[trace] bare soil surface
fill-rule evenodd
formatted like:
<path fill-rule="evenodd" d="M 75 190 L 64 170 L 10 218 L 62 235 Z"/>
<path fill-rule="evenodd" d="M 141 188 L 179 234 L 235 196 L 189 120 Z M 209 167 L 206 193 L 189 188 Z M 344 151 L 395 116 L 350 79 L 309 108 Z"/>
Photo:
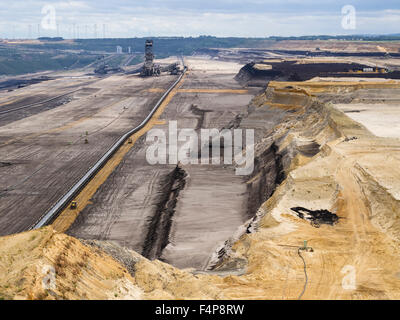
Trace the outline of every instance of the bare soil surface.
<path fill-rule="evenodd" d="M 11 102 L 14 107 L 51 98 L 72 90 L 78 90 L 70 95 L 71 101 L 49 110 L 46 105 L 32 108 L 42 112 L 32 115 L 29 108 L 22 111 L 5 114 L 6 119 L 0 127 L 0 162 L 7 164 L 0 167 L 1 174 L 0 183 L 0 234 L 5 235 L 20 232 L 28 229 L 102 156 L 121 135 L 137 125 L 143 120 L 162 94 L 162 92 L 151 92 L 147 90 L 156 87 L 165 90 L 174 82 L 175 76 L 166 76 L 158 78 L 141 79 L 136 76 L 114 75 L 90 83 L 85 79 L 65 78 L 34 85 L 20 89 L 16 102 Z M 3 93 L 4 104 L 15 98 L 11 93 Z M 9 108 L 10 104 L 1 108 Z"/>
<path fill-rule="evenodd" d="M 396 134 L 396 126 L 399 83 L 395 81 L 320 79 L 304 82 L 271 82 L 266 90 L 258 94 L 259 88 L 252 88 L 245 92 L 233 79 L 232 75 L 214 61 L 209 65 L 203 61 L 196 65 L 195 59 L 187 61 L 193 67 L 150 125 L 166 132 L 169 120 L 178 120 L 178 128 L 255 128 L 255 171 L 246 178 L 236 176 L 232 166 L 160 165 L 150 167 L 145 158 L 146 143 L 143 134 L 136 136 L 132 144 L 114 164 L 112 173 L 97 184 L 102 187 L 92 189 L 93 195 L 66 235 L 48 228 L 0 238 L 0 297 L 8 299 L 289 299 L 400 299 L 400 221 L 400 177 L 397 169 L 400 163 L 400 142 Z M 43 269 L 45 265 L 55 266 L 57 285 L 50 291 L 42 289 Z M 34 145 L 25 143 L 22 125 L 19 129 L 22 142 L 12 142 L 2 147 L 16 147 L 21 143 L 27 153 Z M 0 168 L 11 177 L 13 166 L 12 158 L 1 161 Z M 161 88 L 155 84 L 145 94 L 161 94 Z M 354 121 L 351 115 L 367 113 L 371 116 Z M 305 278 L 303 260 L 306 266 L 308 282 Z M 57 137 L 53 132 L 48 134 L 55 141 Z M 121 84 L 113 77 L 106 79 Z M 68 105 L 45 112 L 54 112 Z M 10 218 L 0 221 L 8 224 Z M 384 128 L 385 118 L 389 124 Z"/>

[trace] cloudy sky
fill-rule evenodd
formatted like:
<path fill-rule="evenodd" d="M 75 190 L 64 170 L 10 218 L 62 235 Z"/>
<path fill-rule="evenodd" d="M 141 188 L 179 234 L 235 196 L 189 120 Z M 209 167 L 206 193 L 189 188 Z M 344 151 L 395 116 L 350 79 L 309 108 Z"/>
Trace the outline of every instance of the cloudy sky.
<path fill-rule="evenodd" d="M 48 1 L 34 0 L 0 0 L 0 38 L 35 38 L 39 36 L 62 36 L 66 38 L 81 37 L 81 38 L 108 37 L 177 36 L 196 36 L 201 35 L 254 37 L 327 34 L 387 34 L 400 32 L 400 0 L 394 0 L 195 0 L 94 0 L 68 1 L 52 0 Z M 342 12 L 343 6 L 354 6 L 356 11 L 355 29 L 348 19 L 352 17 L 351 11 Z M 343 27 L 343 18 L 347 27 Z"/>

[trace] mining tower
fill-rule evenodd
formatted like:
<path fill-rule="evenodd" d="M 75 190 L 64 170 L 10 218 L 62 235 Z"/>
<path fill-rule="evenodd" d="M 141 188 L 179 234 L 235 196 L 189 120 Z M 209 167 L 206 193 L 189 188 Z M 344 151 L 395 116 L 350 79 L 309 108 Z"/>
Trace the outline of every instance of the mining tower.
<path fill-rule="evenodd" d="M 161 73 L 161 69 L 159 65 L 154 64 L 153 44 L 153 40 L 146 40 L 145 47 L 145 61 L 141 73 L 142 76 L 159 76 Z"/>

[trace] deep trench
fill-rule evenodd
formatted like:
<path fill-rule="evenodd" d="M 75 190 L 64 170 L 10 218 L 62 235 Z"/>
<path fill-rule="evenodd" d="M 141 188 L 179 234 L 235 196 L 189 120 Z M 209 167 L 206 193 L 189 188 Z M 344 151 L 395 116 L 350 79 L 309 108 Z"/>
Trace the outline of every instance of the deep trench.
<path fill-rule="evenodd" d="M 249 219 L 254 217 L 260 206 L 272 196 L 278 185 L 282 183 L 286 177 L 283 164 L 283 156 L 278 153 L 278 148 L 274 142 L 272 145 L 262 153 L 262 154 L 255 158 L 254 173 L 247 179 L 247 191 L 248 195 L 247 204 L 247 210 L 246 214 Z"/>
<path fill-rule="evenodd" d="M 162 196 L 156 208 L 154 215 L 150 218 L 148 228 L 143 247 L 142 254 L 145 257 L 152 260 L 160 258 L 164 249 L 169 243 L 169 236 L 177 202 L 180 191 L 185 188 L 187 174 L 180 166 L 176 166 L 174 170 L 163 179 L 162 184 Z"/>
<path fill-rule="evenodd" d="M 194 104 L 192 104 L 190 108 L 190 111 L 195 115 L 198 117 L 197 124 L 195 130 L 200 130 L 203 126 L 203 125 L 205 118 L 205 114 L 208 112 L 212 112 L 212 110 L 205 110 L 198 108 L 198 106 Z"/>
<path fill-rule="evenodd" d="M 254 169 L 253 174 L 246 178 L 245 182 L 247 185 L 247 208 L 245 214 L 247 220 L 251 220 L 246 224 L 246 233 L 250 233 L 254 231 L 252 227 L 257 218 L 257 212 L 262 204 L 270 198 L 274 193 L 277 188 L 286 178 L 284 161 L 290 161 L 290 153 L 283 151 L 280 153 L 277 146 L 274 142 L 262 153 L 254 159 Z M 227 265 L 222 264 L 232 244 L 231 239 L 227 239 L 224 244 L 215 253 L 215 258 L 211 260 L 206 268 L 207 271 L 220 270 L 230 270 L 240 268 L 240 265 L 237 265 L 237 261 Z"/>
<path fill-rule="evenodd" d="M 320 151 L 320 145 L 314 141 L 304 145 L 288 147 L 283 150 L 279 150 L 277 143 L 274 141 L 255 157 L 253 174 L 243 179 L 246 184 L 246 208 L 243 214 L 247 220 L 254 221 L 257 216 L 257 212 L 263 203 L 269 199 L 274 193 L 276 189 L 286 178 L 285 168 L 286 170 L 297 152 L 308 157 L 312 157 Z M 186 183 L 185 179 L 186 173 L 183 169 L 177 166 L 169 175 L 167 175 L 162 183 L 163 189 L 162 197 L 158 203 L 156 211 L 149 222 L 148 229 L 143 248 L 142 255 L 149 259 L 160 259 L 164 249 L 169 243 L 169 236 L 177 202 L 180 191 L 184 189 Z M 208 270 L 211 270 L 218 266 L 223 259 L 230 245 L 229 239 L 227 239 L 224 246 L 220 248 L 217 254 L 217 261 L 209 265 Z M 201 110 L 192 104 L 191 111 L 199 117 L 197 125 L 197 129 L 202 128 L 205 114 L 209 110 Z M 225 129 L 239 128 L 242 121 L 249 114 L 240 114 L 233 119 Z M 225 147 L 223 139 L 221 137 L 220 146 L 220 155 L 223 157 Z M 253 232 L 250 221 L 246 231 L 248 233 Z M 209 146 L 211 155 L 212 143 L 210 142 Z"/>
<path fill-rule="evenodd" d="M 179 194 L 185 187 L 187 174 L 181 167 L 177 166 L 173 171 L 164 178 L 161 184 L 163 192 L 160 200 L 157 205 L 154 215 L 150 218 L 146 235 L 142 251 L 142 255 L 149 259 L 160 259 L 164 249 L 169 243 L 169 236 Z M 254 218 L 260 206 L 272 196 L 278 185 L 282 183 L 286 177 L 284 167 L 283 160 L 285 156 L 279 153 L 277 145 L 273 142 L 265 151 L 255 158 L 253 174 L 246 178 L 247 188 L 247 207 L 246 212 L 243 213 L 247 219 Z M 224 247 L 219 254 L 220 259 L 224 256 L 225 252 Z M 223 155 L 224 142 L 221 142 L 221 155 Z"/>

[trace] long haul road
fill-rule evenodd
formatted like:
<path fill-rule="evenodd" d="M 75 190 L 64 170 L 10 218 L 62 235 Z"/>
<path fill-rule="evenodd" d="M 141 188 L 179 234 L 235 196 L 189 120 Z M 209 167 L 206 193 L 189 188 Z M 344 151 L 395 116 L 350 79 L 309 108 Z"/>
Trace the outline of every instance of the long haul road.
<path fill-rule="evenodd" d="M 249 218 L 248 187 L 244 178 L 235 175 L 234 168 L 227 166 L 186 166 L 179 168 L 173 165 L 149 165 L 145 158 L 147 145 L 144 138 L 145 131 L 133 138 L 133 144 L 118 151 L 76 197 L 79 209 L 72 211 L 67 207 L 53 223 L 55 229 L 86 239 L 111 240 L 134 250 L 151 259 L 158 258 L 180 267 L 193 267 L 197 269 L 206 269 L 211 265 L 220 246 L 236 232 Z M 165 92 L 177 80 L 176 76 L 165 75 L 155 78 L 142 78 L 132 75 L 114 75 L 104 79 L 78 86 L 77 91 L 72 93 L 67 103 L 37 114 L 17 119 L 0 127 L 0 186 L 0 236 L 27 230 L 36 224 L 61 197 L 67 193 L 121 136 L 142 122 Z M 233 79 L 241 66 L 237 64 L 191 59 L 188 63 L 189 71 L 169 95 L 155 115 L 152 125 L 166 131 L 170 120 L 178 120 L 178 128 L 215 128 L 220 129 L 229 125 L 237 115 L 246 111 L 251 100 L 261 88 L 243 88 Z M 52 85 L 52 95 L 62 95 L 66 79 L 57 83 L 47 82 L 20 89 L 20 96 L 30 96 Z M 6 102 L 10 100 L 9 93 L 4 93 L 0 98 Z"/>

